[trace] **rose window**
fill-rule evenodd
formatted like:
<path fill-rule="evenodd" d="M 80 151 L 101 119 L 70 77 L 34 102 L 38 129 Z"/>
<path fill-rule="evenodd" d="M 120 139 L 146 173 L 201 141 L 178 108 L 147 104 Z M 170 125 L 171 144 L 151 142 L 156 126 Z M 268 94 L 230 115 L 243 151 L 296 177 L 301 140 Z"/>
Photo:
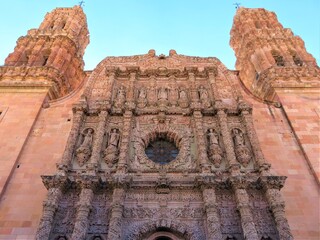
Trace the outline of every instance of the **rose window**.
<path fill-rule="evenodd" d="M 169 140 L 167 137 L 163 136 L 157 136 L 154 140 L 150 141 L 146 149 L 145 148 L 145 153 L 149 159 L 156 163 L 161 164 L 167 164 L 174 160 L 178 155 L 179 154 L 179 150 L 176 146 L 174 142 Z"/>

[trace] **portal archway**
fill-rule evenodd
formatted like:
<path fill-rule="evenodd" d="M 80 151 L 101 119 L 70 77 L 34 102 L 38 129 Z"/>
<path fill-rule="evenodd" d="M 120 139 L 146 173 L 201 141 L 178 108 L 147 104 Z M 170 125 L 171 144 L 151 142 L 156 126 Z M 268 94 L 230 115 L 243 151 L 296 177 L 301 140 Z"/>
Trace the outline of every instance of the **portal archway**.
<path fill-rule="evenodd" d="M 158 231 L 152 234 L 144 240 L 185 240 L 185 238 L 181 237 L 176 234 L 172 233 L 168 231 Z"/>

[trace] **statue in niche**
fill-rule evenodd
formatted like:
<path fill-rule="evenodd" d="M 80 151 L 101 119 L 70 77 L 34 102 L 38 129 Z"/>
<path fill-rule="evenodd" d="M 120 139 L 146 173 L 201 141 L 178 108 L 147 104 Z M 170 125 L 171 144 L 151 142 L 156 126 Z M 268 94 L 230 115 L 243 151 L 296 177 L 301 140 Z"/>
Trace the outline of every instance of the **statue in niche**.
<path fill-rule="evenodd" d="M 88 128 L 84 130 L 82 134 L 83 138 L 81 145 L 76 150 L 76 157 L 80 167 L 82 167 L 89 159 L 91 155 L 93 138 L 93 132 L 94 132 L 92 128 Z"/>
<path fill-rule="evenodd" d="M 144 108 L 147 104 L 147 93 L 146 88 L 141 88 L 138 92 L 137 106 L 140 108 Z"/>
<path fill-rule="evenodd" d="M 187 108 L 189 106 L 187 94 L 185 90 L 184 89 L 180 89 L 179 92 L 179 97 L 178 102 L 180 107 L 185 108 Z"/>
<path fill-rule="evenodd" d="M 223 152 L 219 144 L 219 136 L 217 132 L 213 129 L 208 129 L 207 135 L 208 141 L 208 154 L 209 160 L 211 160 L 216 168 L 219 168 L 221 164 L 223 157 Z"/>
<path fill-rule="evenodd" d="M 116 108 L 120 108 L 124 107 L 124 105 L 126 98 L 125 88 L 122 85 L 117 91 L 116 97 L 114 101 L 114 105 Z"/>
<path fill-rule="evenodd" d="M 209 95 L 207 89 L 205 88 L 201 85 L 199 88 L 198 93 L 199 91 L 199 97 L 201 102 L 204 107 L 210 107 L 211 104 L 210 103 Z"/>
<path fill-rule="evenodd" d="M 234 143 L 235 151 L 237 159 L 239 162 L 243 167 L 247 167 L 251 159 L 251 155 L 250 151 L 247 146 L 246 148 L 244 136 L 241 130 L 236 128 L 232 130 Z"/>
<path fill-rule="evenodd" d="M 111 167 L 118 162 L 119 148 L 120 137 L 119 130 L 117 129 L 112 129 L 110 133 L 108 138 L 106 150 L 105 148 L 104 153 L 104 159 L 108 166 L 108 167 L 112 168 Z"/>
<path fill-rule="evenodd" d="M 168 102 L 168 92 L 167 88 L 163 87 L 161 87 L 158 91 L 158 100 L 159 106 L 166 106 Z"/>
<path fill-rule="evenodd" d="M 158 92 L 158 100 L 168 100 L 168 96 L 167 89 L 165 87 L 161 87 Z"/>

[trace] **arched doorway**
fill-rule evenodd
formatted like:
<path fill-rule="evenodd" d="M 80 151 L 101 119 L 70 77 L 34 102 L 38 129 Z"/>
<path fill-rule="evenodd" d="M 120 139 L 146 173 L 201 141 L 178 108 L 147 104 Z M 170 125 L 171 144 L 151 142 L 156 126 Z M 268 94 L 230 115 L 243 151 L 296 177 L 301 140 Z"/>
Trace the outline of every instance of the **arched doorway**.
<path fill-rule="evenodd" d="M 185 239 L 173 233 L 166 231 L 158 231 L 152 234 L 144 240 L 185 240 Z"/>

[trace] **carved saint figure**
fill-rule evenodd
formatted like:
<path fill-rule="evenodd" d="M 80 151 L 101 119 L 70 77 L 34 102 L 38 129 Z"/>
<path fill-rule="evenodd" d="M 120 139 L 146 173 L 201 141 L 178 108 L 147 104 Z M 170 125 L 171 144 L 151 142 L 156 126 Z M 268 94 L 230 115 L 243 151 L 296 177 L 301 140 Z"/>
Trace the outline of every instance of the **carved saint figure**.
<path fill-rule="evenodd" d="M 77 148 L 76 152 L 76 156 L 80 167 L 82 167 L 89 159 L 91 155 L 91 150 L 93 138 L 93 129 L 91 128 L 87 129 L 86 128 L 83 132 L 83 140 L 80 146 L 80 147 Z"/>
<path fill-rule="evenodd" d="M 180 89 L 179 92 L 179 98 L 178 102 L 180 107 L 184 108 L 188 107 L 189 103 L 188 105 L 188 99 L 186 91 L 184 89 Z"/>
<path fill-rule="evenodd" d="M 141 88 L 138 92 L 137 106 L 140 108 L 142 108 L 146 106 L 147 104 L 147 92 L 145 88 Z"/>
<path fill-rule="evenodd" d="M 198 93 L 199 91 L 199 96 L 202 104 L 203 104 L 204 107 L 210 107 L 211 104 L 210 103 L 209 95 L 207 90 L 208 89 L 204 88 L 205 87 L 201 85 L 199 88 Z"/>
<path fill-rule="evenodd" d="M 219 145 L 219 136 L 217 132 L 213 129 L 208 129 L 207 135 L 208 139 L 208 156 L 209 158 L 213 163 L 216 168 L 219 168 L 221 164 L 223 157 L 223 151 L 222 151 L 220 146 Z"/>
<path fill-rule="evenodd" d="M 118 161 L 119 150 L 119 146 L 120 134 L 119 134 L 117 129 L 112 129 L 109 135 L 107 146 L 105 150 L 104 151 L 104 159 L 108 166 L 111 167 Z"/>
<path fill-rule="evenodd" d="M 124 105 L 126 98 L 125 88 L 122 86 L 118 89 L 116 97 L 114 101 L 114 106 L 117 108 L 122 108 Z"/>
<path fill-rule="evenodd" d="M 235 151 L 237 159 L 242 166 L 247 167 L 251 159 L 251 154 L 249 148 L 245 145 L 245 141 L 244 136 L 241 130 L 236 128 L 232 130 L 234 143 Z"/>
<path fill-rule="evenodd" d="M 165 87 L 161 87 L 158 92 L 158 100 L 168 100 L 168 96 L 167 89 Z"/>

